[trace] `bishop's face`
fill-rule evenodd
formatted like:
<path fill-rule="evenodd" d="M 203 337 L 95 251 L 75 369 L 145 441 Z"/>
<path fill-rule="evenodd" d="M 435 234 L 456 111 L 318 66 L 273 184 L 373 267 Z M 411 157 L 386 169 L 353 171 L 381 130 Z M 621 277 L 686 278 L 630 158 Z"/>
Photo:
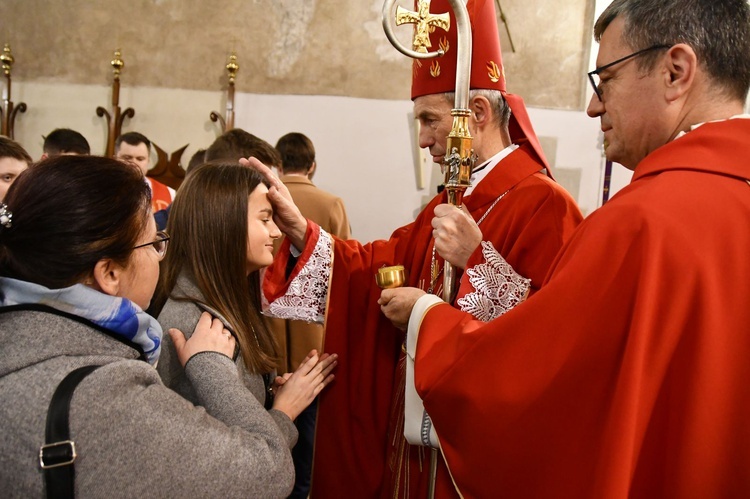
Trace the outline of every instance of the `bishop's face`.
<path fill-rule="evenodd" d="M 454 105 L 441 94 L 433 94 L 417 97 L 414 101 L 414 116 L 420 123 L 419 138 L 419 148 L 428 148 L 435 163 L 441 164 L 446 153 L 447 139 L 452 127 L 453 118 L 450 113 Z"/>

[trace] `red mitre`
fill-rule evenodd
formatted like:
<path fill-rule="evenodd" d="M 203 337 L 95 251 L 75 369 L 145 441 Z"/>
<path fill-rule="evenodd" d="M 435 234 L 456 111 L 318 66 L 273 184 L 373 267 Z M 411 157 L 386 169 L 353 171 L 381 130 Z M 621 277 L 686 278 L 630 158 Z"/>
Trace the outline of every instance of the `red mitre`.
<path fill-rule="evenodd" d="M 507 93 L 494 0 L 469 0 L 466 6 L 468 11 L 472 29 L 472 59 L 470 85 L 470 89 L 488 89 L 501 91 L 512 112 L 509 127 L 509 131 L 512 143 L 519 143 L 527 139 L 541 161 L 549 169 L 542 148 L 532 127 L 523 100 L 520 96 Z M 436 27 L 429 36 L 431 45 L 427 50 L 432 52 L 442 48 L 445 52 L 444 56 L 431 59 L 413 59 L 412 100 L 423 95 L 451 92 L 455 91 L 457 60 L 457 28 L 455 16 L 448 0 L 432 0 L 430 10 L 432 14 L 450 13 L 450 28 L 448 32 Z"/>

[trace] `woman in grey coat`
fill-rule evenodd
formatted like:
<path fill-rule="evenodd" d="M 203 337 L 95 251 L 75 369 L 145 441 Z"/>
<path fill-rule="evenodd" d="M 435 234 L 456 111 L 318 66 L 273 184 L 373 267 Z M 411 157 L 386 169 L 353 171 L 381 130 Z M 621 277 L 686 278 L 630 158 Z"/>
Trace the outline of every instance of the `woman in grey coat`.
<path fill-rule="evenodd" d="M 137 168 L 111 159 L 89 156 L 62 156 L 40 163 L 19 176 L 0 207 L 0 352 L 0 439 L 4 450 L 0 455 L 0 480 L 3 497 L 42 497 L 46 491 L 39 456 L 45 437 L 45 423 L 52 393 L 66 374 L 83 365 L 102 366 L 84 379 L 74 391 L 69 411 L 71 440 L 75 441 L 75 493 L 80 497 L 284 497 L 292 488 L 293 467 L 289 449 L 294 440 L 291 421 L 287 421 L 288 431 L 281 431 L 279 419 L 273 418 L 244 386 L 232 359 L 236 342 L 220 321 L 203 314 L 189 340 L 178 330 L 169 331 L 177 357 L 195 393 L 197 406 L 165 387 L 155 369 L 162 346 L 162 327 L 142 310 L 149 305 L 169 236 L 158 234 L 150 210 L 150 192 Z M 303 394 L 318 392 L 328 375 L 320 363 L 295 382 Z"/>
<path fill-rule="evenodd" d="M 162 272 L 152 311 L 164 328 L 177 328 L 188 331 L 193 329 L 204 311 L 220 319 L 238 342 L 236 362 L 239 375 L 248 389 L 267 409 L 281 431 L 296 439 L 296 429 L 288 424 L 312 402 L 317 392 L 307 394 L 304 398 L 293 385 L 320 361 L 327 374 L 336 363 L 336 355 L 320 355 L 313 350 L 295 373 L 277 377 L 274 368 L 278 351 L 275 339 L 261 318 L 259 271 L 273 262 L 273 242 L 282 235 L 272 220 L 272 209 L 267 197 L 268 189 L 259 173 L 236 163 L 215 162 L 203 165 L 192 171 L 181 186 L 172 206 L 167 229 L 172 237 L 170 251 L 162 264 Z M 165 384 L 193 402 L 198 403 L 195 388 L 177 358 L 174 346 L 167 338 L 164 345 L 158 370 Z M 318 392 L 326 385 L 321 382 Z"/>

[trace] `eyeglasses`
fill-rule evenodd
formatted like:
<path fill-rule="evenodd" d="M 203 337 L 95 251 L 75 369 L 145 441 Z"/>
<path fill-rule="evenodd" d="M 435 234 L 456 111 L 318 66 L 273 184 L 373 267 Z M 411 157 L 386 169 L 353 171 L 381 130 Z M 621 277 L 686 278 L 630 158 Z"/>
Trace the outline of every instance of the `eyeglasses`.
<path fill-rule="evenodd" d="M 599 100 L 602 101 L 602 97 L 599 79 L 599 74 L 603 71 L 613 66 L 635 57 L 657 49 L 667 49 L 671 47 L 671 45 L 659 44 L 638 51 L 600 67 L 588 73 L 588 77 L 596 95 Z"/>
<path fill-rule="evenodd" d="M 163 259 L 166 253 L 170 236 L 164 231 L 159 231 L 156 235 L 157 239 L 151 242 L 146 243 L 135 246 L 133 249 L 144 248 L 142 247 L 152 246 L 157 253 L 159 258 L 159 260 Z"/>

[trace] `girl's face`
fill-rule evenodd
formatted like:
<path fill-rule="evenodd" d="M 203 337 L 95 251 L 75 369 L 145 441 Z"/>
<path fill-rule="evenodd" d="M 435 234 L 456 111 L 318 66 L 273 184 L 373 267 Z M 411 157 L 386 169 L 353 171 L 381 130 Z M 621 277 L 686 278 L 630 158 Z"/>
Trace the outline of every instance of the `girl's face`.
<path fill-rule="evenodd" d="M 265 185 L 259 184 L 248 197 L 248 229 L 247 252 L 247 275 L 255 271 L 270 265 L 273 260 L 273 241 L 280 238 L 282 234 L 272 219 L 273 213 L 272 207 L 267 198 L 268 190 Z"/>

